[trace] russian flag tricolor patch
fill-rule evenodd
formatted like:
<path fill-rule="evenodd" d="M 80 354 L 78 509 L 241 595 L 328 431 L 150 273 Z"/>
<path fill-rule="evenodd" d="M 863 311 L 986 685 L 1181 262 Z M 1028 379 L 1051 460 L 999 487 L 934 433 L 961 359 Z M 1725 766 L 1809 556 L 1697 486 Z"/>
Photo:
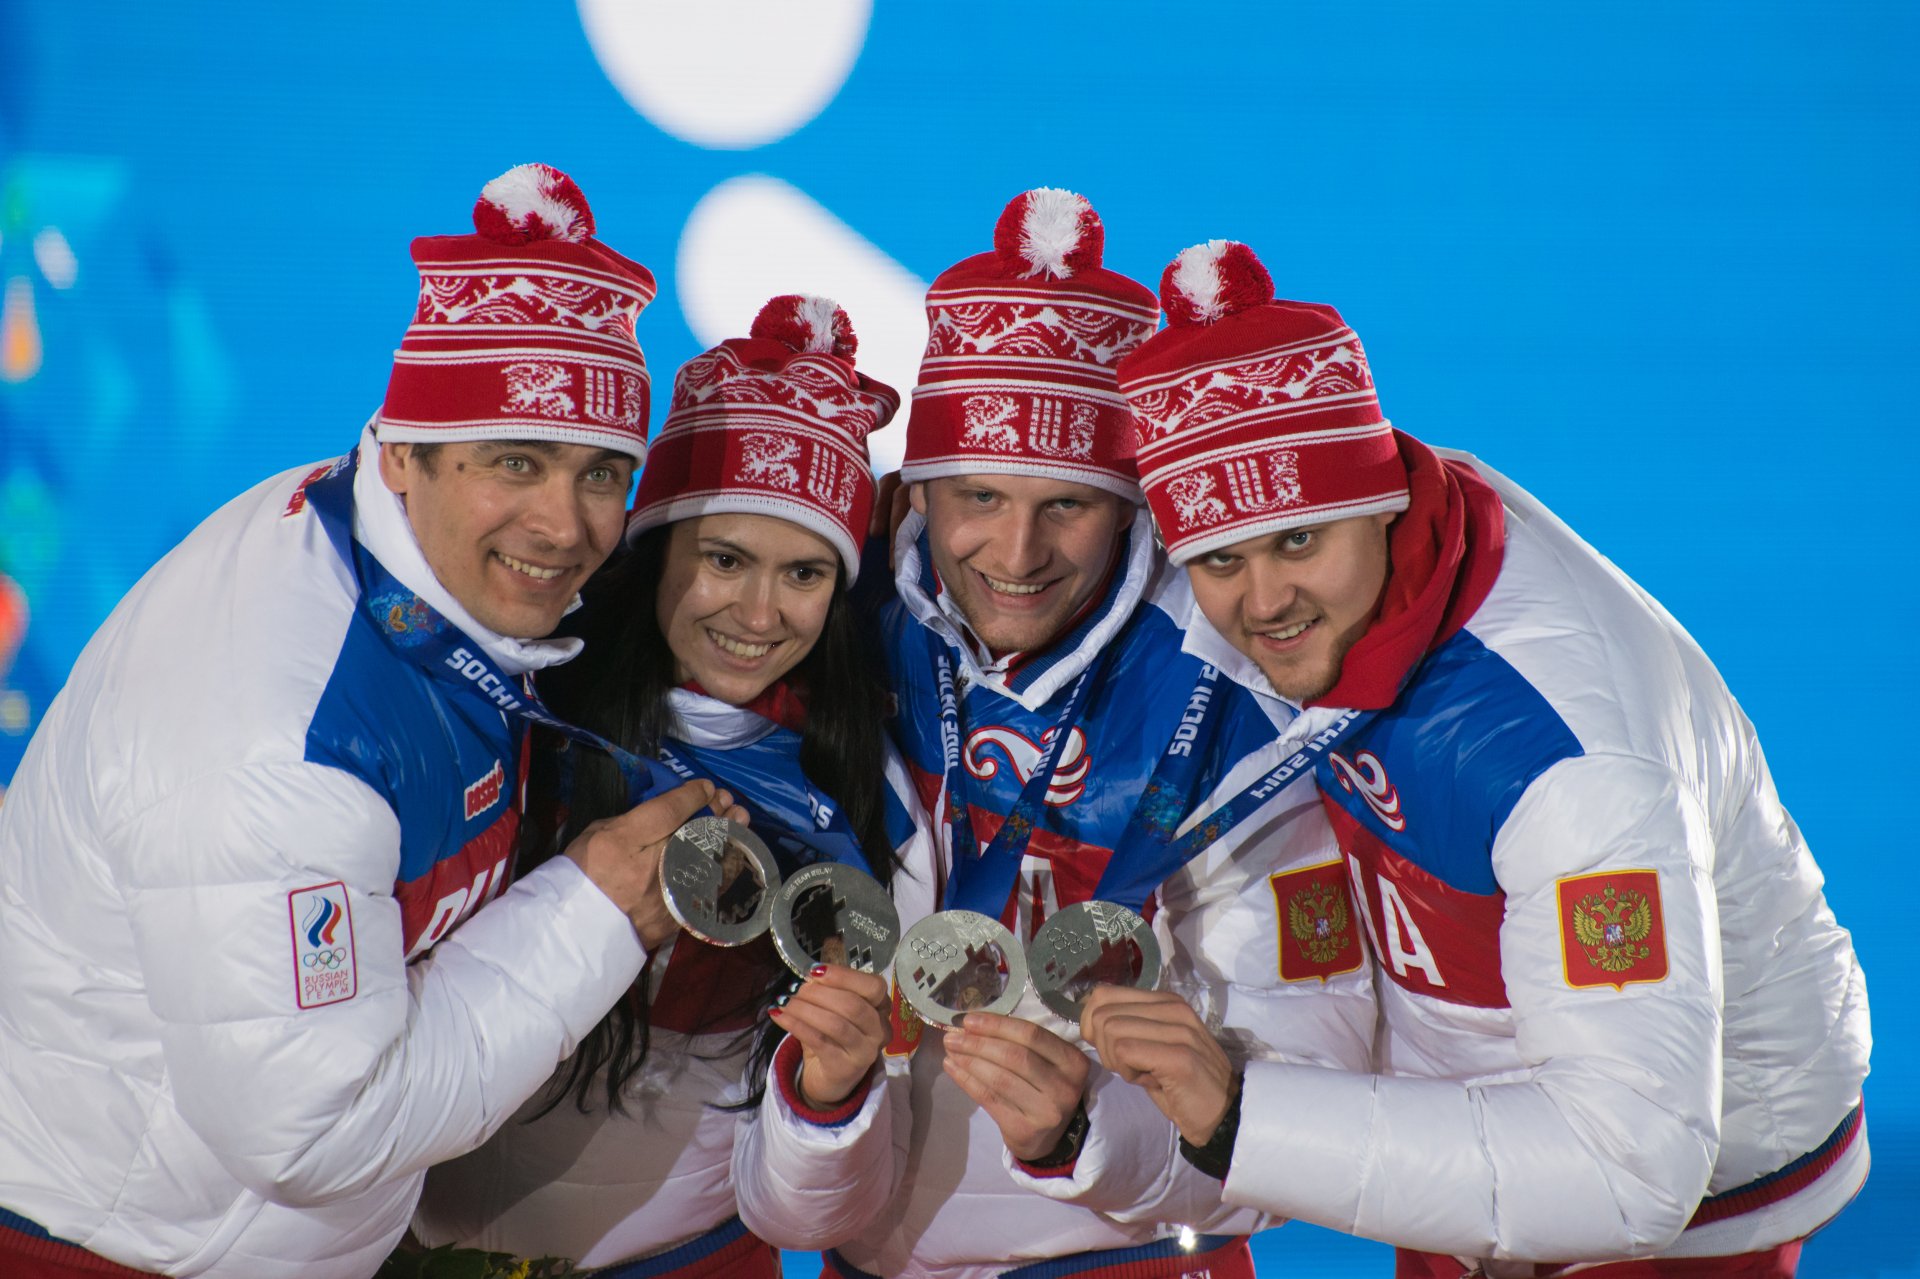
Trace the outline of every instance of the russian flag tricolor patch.
<path fill-rule="evenodd" d="M 357 969 L 350 905 L 344 883 L 335 881 L 290 892 L 288 900 L 297 1006 L 305 1010 L 351 999 L 357 992 Z"/>

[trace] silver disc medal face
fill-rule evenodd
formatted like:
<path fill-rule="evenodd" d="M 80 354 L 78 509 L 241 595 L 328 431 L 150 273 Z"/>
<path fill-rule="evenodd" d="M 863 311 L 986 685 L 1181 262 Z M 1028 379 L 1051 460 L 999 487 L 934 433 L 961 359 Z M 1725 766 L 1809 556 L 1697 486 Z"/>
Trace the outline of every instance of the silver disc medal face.
<path fill-rule="evenodd" d="M 1105 983 L 1150 990 L 1158 985 L 1162 953 L 1148 923 L 1136 912 L 1114 903 L 1095 900 L 1068 906 L 1044 921 L 1027 952 L 1033 985 L 1047 1007 L 1063 1019 L 1077 1022 L 1086 997 L 1095 985 Z"/>
<path fill-rule="evenodd" d="M 835 862 L 823 862 L 804 867 L 788 879 L 774 896 L 771 927 L 775 946 L 783 961 L 797 975 L 805 976 L 816 964 L 838 964 L 866 972 L 885 972 L 893 960 L 900 941 L 899 916 L 884 887 L 858 867 Z"/>
<path fill-rule="evenodd" d="M 745 826 L 717 816 L 701 816 L 688 821 L 669 839 L 661 863 L 662 888 L 669 911 L 685 930 L 703 940 L 724 947 L 739 946 L 767 931 L 773 898 L 779 882 L 777 867 L 765 844 Z"/>
<path fill-rule="evenodd" d="M 903 937 L 895 966 L 895 979 L 905 998 L 927 1022 L 951 1028 L 960 1016 L 975 1011 L 1010 1014 L 1023 996 L 1027 981 L 1027 963 L 1013 935 L 995 919 L 972 911 L 956 910 L 935 913 L 917 922 Z"/>

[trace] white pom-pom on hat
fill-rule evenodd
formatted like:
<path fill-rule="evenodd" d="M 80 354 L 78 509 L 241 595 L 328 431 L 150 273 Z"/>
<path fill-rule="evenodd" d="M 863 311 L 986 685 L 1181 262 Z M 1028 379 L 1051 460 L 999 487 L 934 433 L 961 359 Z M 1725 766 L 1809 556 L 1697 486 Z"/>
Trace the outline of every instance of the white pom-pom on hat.
<path fill-rule="evenodd" d="M 834 300 L 822 296 L 793 294 L 777 296 L 764 305 L 749 330 L 750 337 L 779 341 L 799 354 L 831 354 L 852 362 L 857 350 L 858 340 L 847 314 Z"/>
<path fill-rule="evenodd" d="M 1069 279 L 1078 270 L 1102 265 L 1105 231 L 1097 213 L 1082 195 L 1061 189 L 1040 187 L 1021 194 L 1007 205 L 996 225 L 994 242 L 1001 259 L 1018 268 L 1021 275 L 1029 279 L 1043 273 L 1057 279 Z"/>
<path fill-rule="evenodd" d="M 581 243 L 594 235 L 594 219 L 583 194 L 570 177 L 548 165 L 533 163 L 516 166 L 486 184 L 474 208 L 474 225 L 480 234 L 501 244 L 522 244 L 545 239 Z"/>
<path fill-rule="evenodd" d="M 1161 282 L 1161 303 L 1171 326 L 1210 325 L 1238 312 L 1274 301 L 1274 291 L 1270 275 L 1249 246 L 1231 240 L 1212 240 L 1184 249 L 1164 270 Z"/>

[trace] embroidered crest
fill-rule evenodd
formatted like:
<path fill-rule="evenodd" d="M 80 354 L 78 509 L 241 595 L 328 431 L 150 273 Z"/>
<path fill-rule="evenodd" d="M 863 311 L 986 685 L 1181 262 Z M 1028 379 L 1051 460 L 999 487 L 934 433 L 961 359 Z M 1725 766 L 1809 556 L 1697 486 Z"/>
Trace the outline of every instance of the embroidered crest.
<path fill-rule="evenodd" d="M 1269 882 L 1274 895 L 1279 927 L 1279 974 L 1283 981 L 1294 982 L 1317 978 L 1324 983 L 1330 977 L 1359 969 L 1364 958 L 1355 932 L 1347 880 L 1342 861 L 1336 860 L 1273 874 Z"/>
<path fill-rule="evenodd" d="M 1648 869 L 1588 874 L 1558 881 L 1558 902 L 1561 924 L 1564 971 L 1569 985 L 1576 988 L 1609 985 L 1622 990 L 1626 984 L 1664 981 L 1668 971 L 1657 873 Z"/>
<path fill-rule="evenodd" d="M 336 881 L 289 892 L 288 902 L 297 1007 L 309 1009 L 352 999 L 357 992 L 357 969 L 350 906 L 343 883 Z"/>

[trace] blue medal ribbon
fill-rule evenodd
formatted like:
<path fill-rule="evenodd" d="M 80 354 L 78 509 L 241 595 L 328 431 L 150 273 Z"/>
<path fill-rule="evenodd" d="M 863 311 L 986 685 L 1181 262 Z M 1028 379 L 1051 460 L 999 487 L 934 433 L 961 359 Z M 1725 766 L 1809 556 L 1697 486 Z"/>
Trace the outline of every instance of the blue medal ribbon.
<path fill-rule="evenodd" d="M 941 736 L 947 800 L 946 820 L 954 853 L 946 908 L 972 910 L 998 920 L 1013 888 L 1027 848 L 1041 818 L 1056 761 L 1106 663 L 1106 649 L 1080 675 L 1052 729 L 1043 735 L 1045 750 L 990 844 L 981 850 L 972 824 L 970 775 L 963 764 L 963 723 L 952 665 L 944 641 L 930 629 L 923 630 L 934 663 L 941 718 Z"/>
<path fill-rule="evenodd" d="M 1212 710 L 1212 694 L 1220 672 L 1214 667 L 1204 665 L 1182 722 L 1195 730 L 1191 738 L 1178 732 L 1163 753 L 1095 889 L 1094 896 L 1138 910 L 1165 879 L 1231 831 L 1303 772 L 1313 769 L 1326 753 L 1373 718 L 1374 712 L 1348 712 L 1311 738 L 1300 750 L 1246 786 L 1177 840 L 1173 833 L 1200 800 L 1195 784 L 1204 773 L 1201 763 L 1210 749 L 1220 716 Z"/>

